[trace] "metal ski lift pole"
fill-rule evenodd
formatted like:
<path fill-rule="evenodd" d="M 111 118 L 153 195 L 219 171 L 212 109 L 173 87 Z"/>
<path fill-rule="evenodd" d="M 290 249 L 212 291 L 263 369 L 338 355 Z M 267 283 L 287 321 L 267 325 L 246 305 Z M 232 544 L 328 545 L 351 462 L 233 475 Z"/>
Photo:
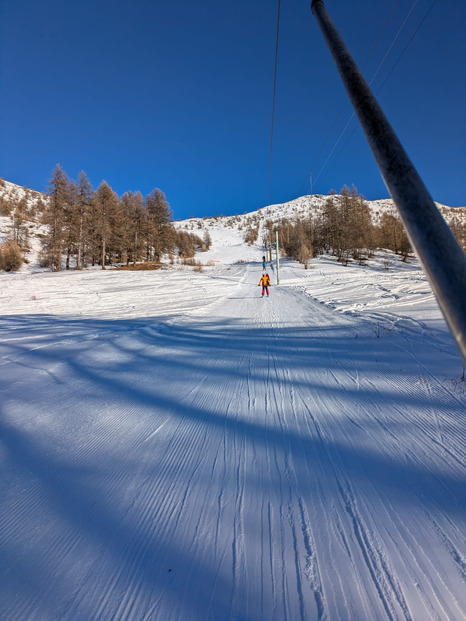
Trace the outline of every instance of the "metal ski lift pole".
<path fill-rule="evenodd" d="M 279 248 L 278 233 L 278 229 L 276 232 L 276 273 L 277 285 L 281 284 L 280 283 L 279 274 Z"/>
<path fill-rule="evenodd" d="M 428 191 L 383 112 L 326 11 L 322 0 L 312 0 L 311 9 L 317 20 L 372 151 L 385 183 L 399 212 L 408 236 L 426 274 L 450 329 L 466 363 L 466 257 L 433 201 Z"/>

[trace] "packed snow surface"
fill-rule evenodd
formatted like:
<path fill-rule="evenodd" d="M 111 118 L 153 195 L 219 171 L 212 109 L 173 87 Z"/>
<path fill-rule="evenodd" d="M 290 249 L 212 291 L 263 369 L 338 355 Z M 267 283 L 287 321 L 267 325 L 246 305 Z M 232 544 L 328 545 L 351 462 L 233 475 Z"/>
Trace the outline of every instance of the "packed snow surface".
<path fill-rule="evenodd" d="M 329 256 L 314 261 L 310 270 L 290 261 L 281 261 L 278 287 L 276 265 L 267 265 L 272 282 L 269 298 L 260 298 L 261 249 L 244 246 L 238 231 L 212 230 L 213 248 L 198 257 L 207 264 L 202 274 L 180 266 L 152 272 L 90 271 L 54 273 L 27 271 L 0 275 L 0 410 L 0 618 L 7 621 L 102 620 L 218 621 L 375 620 L 462 620 L 466 617 L 465 474 L 465 395 L 462 362 L 417 262 L 384 264 L 382 257 L 366 266 L 340 266 Z"/>

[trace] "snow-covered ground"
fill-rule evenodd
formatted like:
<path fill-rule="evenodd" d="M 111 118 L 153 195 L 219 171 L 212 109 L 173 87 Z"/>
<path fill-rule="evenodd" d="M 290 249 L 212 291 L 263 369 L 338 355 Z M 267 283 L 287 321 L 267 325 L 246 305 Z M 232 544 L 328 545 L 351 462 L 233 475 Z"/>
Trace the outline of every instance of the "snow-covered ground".
<path fill-rule="evenodd" d="M 404 265 L 393 257 L 390 270 L 383 269 L 383 257 L 365 267 L 339 265 L 330 257 L 320 258 L 307 271 L 293 261 L 280 262 L 280 286 L 276 286 L 276 266 L 269 266 L 272 283 L 270 299 L 260 299 L 261 249 L 243 245 L 241 231 L 221 227 L 211 230 L 213 248 L 199 257 L 207 265 L 201 274 L 184 267 L 150 272 L 104 271 L 37 273 L 29 265 L 17 274 L 0 274 L 0 465 L 0 618 L 8 621 L 99 620 L 221 621 L 374 620 L 463 620 L 466 615 L 465 385 L 461 360 L 416 260 Z"/>

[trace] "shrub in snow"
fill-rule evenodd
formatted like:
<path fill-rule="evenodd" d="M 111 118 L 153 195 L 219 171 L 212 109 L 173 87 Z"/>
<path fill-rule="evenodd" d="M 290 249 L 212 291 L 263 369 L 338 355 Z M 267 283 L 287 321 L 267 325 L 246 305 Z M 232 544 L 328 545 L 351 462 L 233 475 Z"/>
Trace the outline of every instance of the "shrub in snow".
<path fill-rule="evenodd" d="M 0 246 L 0 269 L 6 271 L 13 271 L 18 270 L 23 262 L 23 259 L 21 251 L 17 243 L 12 240 L 9 240 Z"/>

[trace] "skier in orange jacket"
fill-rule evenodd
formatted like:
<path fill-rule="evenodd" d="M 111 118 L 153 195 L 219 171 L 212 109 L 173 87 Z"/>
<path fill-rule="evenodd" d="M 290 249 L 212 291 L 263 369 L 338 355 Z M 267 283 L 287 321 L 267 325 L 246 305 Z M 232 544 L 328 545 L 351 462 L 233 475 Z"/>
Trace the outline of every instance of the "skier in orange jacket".
<path fill-rule="evenodd" d="M 268 287 L 272 285 L 271 284 L 269 276 L 267 273 L 264 273 L 259 282 L 258 286 L 262 285 L 262 295 L 263 297 L 265 292 L 266 293 L 268 298 L 269 294 L 269 290 Z"/>

